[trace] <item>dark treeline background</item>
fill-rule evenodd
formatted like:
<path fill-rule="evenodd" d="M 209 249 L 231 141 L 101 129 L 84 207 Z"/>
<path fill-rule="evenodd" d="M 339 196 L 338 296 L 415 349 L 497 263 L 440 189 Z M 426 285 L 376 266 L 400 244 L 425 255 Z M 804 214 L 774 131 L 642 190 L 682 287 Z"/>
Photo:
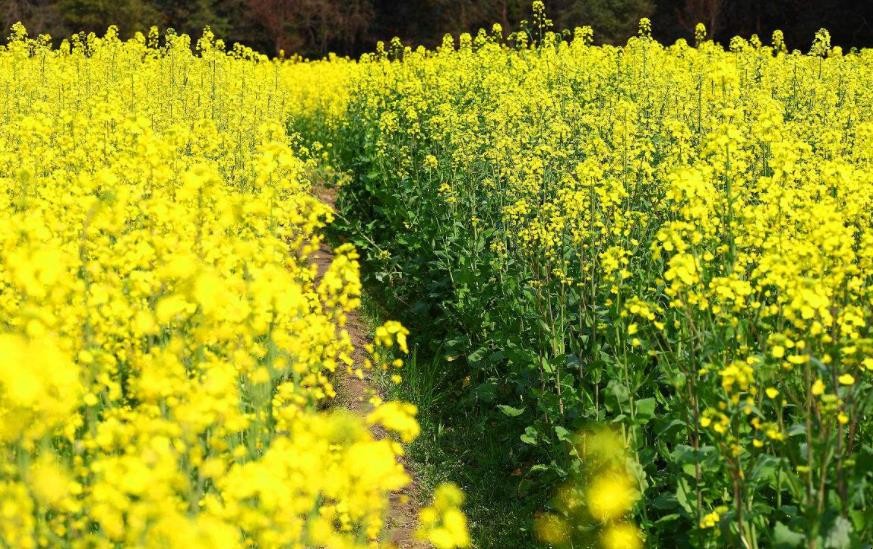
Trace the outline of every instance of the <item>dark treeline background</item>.
<path fill-rule="evenodd" d="M 397 36 L 409 44 L 437 45 L 445 33 L 456 34 L 501 23 L 505 31 L 516 27 L 519 21 L 530 17 L 530 0 L 194 0 L 183 2 L 168 0 L 0 0 L 0 23 L 6 29 L 21 20 L 32 34 L 47 33 L 56 38 L 83 30 L 102 33 L 110 23 L 118 25 L 124 37 L 154 25 L 198 36 L 206 24 L 229 43 L 240 42 L 271 55 L 281 50 L 316 58 L 330 52 L 354 56 L 373 49 L 376 42 Z M 807 50 L 817 29 L 824 27 L 831 31 L 833 45 L 864 47 L 873 46 L 873 0 L 546 0 L 547 10 L 559 29 L 591 24 L 597 43 L 622 43 L 635 32 L 640 17 L 652 18 L 655 37 L 668 44 L 681 37 L 691 40 L 696 22 L 703 22 L 714 39 L 726 44 L 734 34 L 747 37 L 756 32 L 766 44 L 774 28 L 783 30 L 788 48 Z"/>

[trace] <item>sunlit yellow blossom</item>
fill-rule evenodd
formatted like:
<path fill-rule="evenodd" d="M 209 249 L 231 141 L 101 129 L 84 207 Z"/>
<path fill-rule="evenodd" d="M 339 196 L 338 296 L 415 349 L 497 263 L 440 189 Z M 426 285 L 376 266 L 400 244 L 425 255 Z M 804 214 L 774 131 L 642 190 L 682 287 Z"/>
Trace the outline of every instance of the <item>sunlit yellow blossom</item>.
<path fill-rule="evenodd" d="M 408 403 L 392 402 L 394 401 L 381 404 L 372 412 L 367 416 L 367 420 L 371 423 L 381 425 L 390 431 L 397 433 L 404 442 L 410 442 L 418 436 L 420 429 L 415 417 L 418 409 L 413 405 Z"/>
<path fill-rule="evenodd" d="M 419 515 L 420 523 L 416 534 L 419 539 L 426 540 L 438 549 L 447 549 L 469 547 L 470 541 L 466 519 L 459 509 L 463 503 L 464 497 L 460 490 L 453 484 L 443 484 L 436 488 L 432 504 L 421 510 Z"/>
<path fill-rule="evenodd" d="M 626 473 L 610 472 L 593 479 L 588 487 L 586 496 L 589 510 L 592 516 L 602 522 L 610 522 L 624 516 L 633 506 L 640 496 L 634 487 L 630 478 Z"/>
<path fill-rule="evenodd" d="M 700 523 L 700 527 L 705 529 L 707 528 L 711 528 L 719 523 L 720 517 L 719 513 L 715 511 L 712 512 L 707 514 L 702 517 Z"/>
<path fill-rule="evenodd" d="M 611 525 L 605 530 L 601 536 L 601 542 L 604 549 L 639 549 L 643 547 L 643 541 L 639 529 L 634 525 L 627 523 L 619 523 Z"/>

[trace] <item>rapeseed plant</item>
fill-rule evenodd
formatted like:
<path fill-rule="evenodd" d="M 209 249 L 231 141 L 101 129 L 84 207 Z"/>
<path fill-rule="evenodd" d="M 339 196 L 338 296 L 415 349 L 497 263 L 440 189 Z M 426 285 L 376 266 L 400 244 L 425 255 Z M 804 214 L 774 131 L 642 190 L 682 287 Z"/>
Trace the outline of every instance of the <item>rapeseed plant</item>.
<path fill-rule="evenodd" d="M 207 29 L 192 52 L 190 37 L 155 30 L 122 42 L 113 27 L 104 36 L 76 35 L 53 50 L 47 37 L 30 38 L 22 25 L 15 25 L 0 58 L 0 330 L 0 545 L 15 547 L 369 547 L 380 545 L 391 493 L 411 480 L 397 459 L 419 430 L 413 405 L 383 402 L 365 418 L 323 410 L 335 394 L 331 379 L 335 371 L 352 369 L 352 343 L 344 327 L 348 313 L 359 306 L 361 289 L 357 252 L 344 244 L 320 278 L 313 257 L 333 212 L 311 196 L 310 175 L 321 148 L 305 149 L 290 136 L 284 122 L 296 110 L 334 112 L 342 98 L 321 96 L 312 82 L 343 81 L 356 70 L 342 59 L 315 68 L 297 60 L 271 60 L 237 44 L 230 50 Z M 460 495 L 439 499 L 440 521 L 423 521 L 421 536 L 440 540 L 440 547 L 468 546 Z M 395 321 L 379 328 L 367 367 L 401 367 L 408 331 Z M 389 435 L 377 441 L 369 426 L 380 425 Z"/>
<path fill-rule="evenodd" d="M 406 50 L 401 63 L 377 52 L 361 59 L 355 93 L 332 137 L 341 169 L 357 170 L 340 200 L 347 230 L 370 238 L 366 259 L 401 319 L 414 323 L 420 311 L 440 311 L 439 320 L 413 325 L 413 331 L 430 330 L 440 353 L 452 358 L 446 376 L 517 430 L 509 456 L 527 455 L 524 482 L 561 483 L 581 466 L 567 456 L 567 433 L 593 422 L 616 425 L 628 450 L 630 486 L 638 496 L 625 518 L 638 524 L 647 543 L 655 545 L 746 546 L 869 542 L 873 534 L 862 508 L 870 495 L 870 391 L 873 248 L 873 103 L 871 50 L 843 53 L 821 29 L 807 54 L 790 50 L 777 30 L 768 46 L 756 37 L 734 39 L 728 49 L 711 41 L 700 24 L 692 40 L 663 45 L 652 39 L 648 19 L 624 46 L 592 46 L 591 29 L 554 33 L 539 2 L 533 20 L 507 38 L 482 32 L 476 40 L 446 40 L 435 51 Z M 569 529 L 547 511 L 534 528 L 552 544 L 568 539 Z M 602 543 L 633 538 L 629 530 L 617 530 Z M 611 516 L 604 498 L 600 515 Z"/>

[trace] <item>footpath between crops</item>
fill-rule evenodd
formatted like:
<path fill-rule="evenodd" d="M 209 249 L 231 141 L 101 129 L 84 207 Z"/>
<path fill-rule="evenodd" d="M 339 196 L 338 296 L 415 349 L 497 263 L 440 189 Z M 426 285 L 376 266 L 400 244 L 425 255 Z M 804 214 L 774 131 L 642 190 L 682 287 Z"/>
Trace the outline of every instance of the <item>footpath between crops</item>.
<path fill-rule="evenodd" d="M 352 357 L 355 365 L 365 371 L 362 380 L 342 368 L 338 369 L 333 382 L 336 395 L 334 407 L 346 409 L 357 416 L 364 417 L 373 409 L 369 399 L 374 395 L 384 396 L 377 381 L 373 377 L 373 372 L 362 367 L 366 357 L 365 345 L 371 340 L 372 331 L 359 311 L 353 311 L 348 315 L 345 327 L 355 348 Z M 430 545 L 414 539 L 421 496 L 416 476 L 406 462 L 401 461 L 405 470 L 412 480 L 404 489 L 391 495 L 390 508 L 386 523 L 386 533 L 384 541 L 392 542 L 401 549 L 424 549 Z M 333 260 L 333 251 L 330 243 L 323 241 L 314 258 L 318 271 L 317 280 L 320 280 L 326 270 Z M 334 209 L 337 195 L 336 189 L 321 187 L 314 189 L 317 198 Z M 372 430 L 375 437 L 381 439 L 387 435 L 383 428 L 375 425 Z"/>

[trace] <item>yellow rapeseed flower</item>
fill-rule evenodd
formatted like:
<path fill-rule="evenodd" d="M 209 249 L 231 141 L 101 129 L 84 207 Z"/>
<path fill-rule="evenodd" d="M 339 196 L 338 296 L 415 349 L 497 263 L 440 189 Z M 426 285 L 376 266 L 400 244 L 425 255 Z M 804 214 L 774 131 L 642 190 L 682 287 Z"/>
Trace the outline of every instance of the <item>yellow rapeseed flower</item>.
<path fill-rule="evenodd" d="M 628 523 L 617 523 L 609 526 L 601 535 L 601 542 L 604 549 L 641 549 L 643 545 L 641 534 L 638 528 L 632 524 Z"/>
<path fill-rule="evenodd" d="M 586 500 L 590 514 L 599 521 L 605 523 L 613 521 L 622 517 L 628 513 L 639 498 L 639 493 L 635 488 L 629 475 L 623 472 L 609 472 L 592 479 L 586 491 Z"/>

